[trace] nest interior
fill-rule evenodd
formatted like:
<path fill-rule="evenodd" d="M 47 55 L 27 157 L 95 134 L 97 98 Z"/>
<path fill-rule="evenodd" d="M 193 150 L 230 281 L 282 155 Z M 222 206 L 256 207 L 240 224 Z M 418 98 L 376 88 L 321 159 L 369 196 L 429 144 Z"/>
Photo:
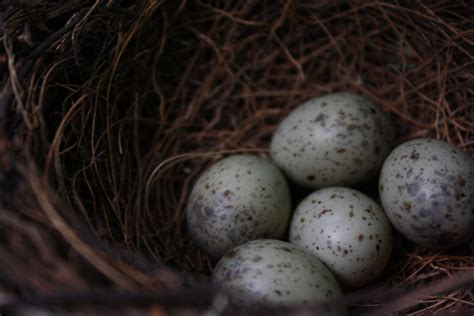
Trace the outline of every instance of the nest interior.
<path fill-rule="evenodd" d="M 396 121 L 400 141 L 416 137 L 432 137 L 446 140 L 474 156 L 474 7 L 466 2 L 436 1 L 398 2 L 318 1 L 19 1 L 3 1 L 2 49 L 0 62 L 3 72 L 0 102 L 1 232 L 0 281 L 12 307 L 42 294 L 59 305 L 68 300 L 57 293 L 74 292 L 81 303 L 91 298 L 81 294 L 92 289 L 127 290 L 136 296 L 99 297 L 89 310 L 118 299 L 134 305 L 142 293 L 177 292 L 173 299 L 159 301 L 158 306 L 185 306 L 196 311 L 214 294 L 182 292 L 206 282 L 214 263 L 194 245 L 187 233 L 184 213 L 186 200 L 194 180 L 210 163 L 231 153 L 248 152 L 267 157 L 270 138 L 279 121 L 300 102 L 327 92 L 350 91 L 365 95 L 388 111 Z M 389 297 L 354 303 L 354 310 L 369 311 L 382 310 L 416 314 L 473 309 L 473 295 L 468 286 L 454 288 L 452 282 L 441 288 L 429 284 L 462 271 L 472 287 L 474 267 L 473 248 L 469 245 L 448 251 L 435 251 L 419 248 L 397 236 L 392 262 L 377 286 L 388 290 Z M 389 292 L 396 288 L 413 290 L 407 293 Z"/>

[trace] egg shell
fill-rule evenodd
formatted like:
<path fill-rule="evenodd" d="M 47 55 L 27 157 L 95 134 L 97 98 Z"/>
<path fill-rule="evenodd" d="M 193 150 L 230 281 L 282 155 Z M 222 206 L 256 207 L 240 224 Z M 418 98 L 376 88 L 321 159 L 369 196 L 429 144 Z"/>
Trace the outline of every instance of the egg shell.
<path fill-rule="evenodd" d="M 448 248 L 456 246 L 471 240 L 474 236 L 474 160 L 458 148 L 440 140 L 421 138 L 403 143 L 392 152 L 384 163 L 379 180 L 379 191 L 382 204 L 392 224 L 407 238 L 419 245 L 430 248 Z"/>
<path fill-rule="evenodd" d="M 251 155 L 234 155 L 217 162 L 202 174 L 195 184 L 190 195 L 187 208 L 187 222 L 189 231 L 197 245 L 212 257 L 219 258 L 232 248 L 253 239 L 266 238 L 281 239 L 289 222 L 291 210 L 291 200 L 288 186 L 285 178 L 281 171 L 270 161 Z"/>
<path fill-rule="evenodd" d="M 213 273 L 213 283 L 225 289 L 235 303 L 248 305 L 267 304 L 278 306 L 288 306 L 300 304 L 313 304 L 333 300 L 341 300 L 343 296 L 342 291 L 331 273 L 319 260 L 305 253 L 293 245 L 282 241 L 265 239 L 250 241 L 230 251 L 219 261 Z M 339 303 L 323 315 L 346 315 L 345 308 Z"/>
<path fill-rule="evenodd" d="M 304 250 L 320 259 L 329 268 L 343 288 L 357 288 L 368 284 L 380 276 L 389 261 L 392 249 L 392 236 L 390 224 L 381 207 L 367 195 L 352 189 L 340 187 L 330 187 L 315 192 L 311 194 L 299 204 L 293 216 L 290 226 L 290 241 Z"/>
<path fill-rule="evenodd" d="M 280 166 L 291 180 L 302 186 L 312 188 L 319 188 L 333 186 L 349 186 L 366 181 L 377 175 L 384 160 L 394 145 L 395 131 L 392 121 L 386 112 L 365 97 L 349 93 L 334 93 L 311 99 L 292 111 L 281 123 L 273 136 L 270 150 L 273 161 Z"/>

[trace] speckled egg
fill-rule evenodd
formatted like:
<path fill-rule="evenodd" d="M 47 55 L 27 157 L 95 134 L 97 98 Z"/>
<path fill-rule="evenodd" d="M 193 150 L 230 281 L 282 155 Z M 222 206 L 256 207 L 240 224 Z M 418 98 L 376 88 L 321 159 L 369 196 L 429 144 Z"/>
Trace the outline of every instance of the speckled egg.
<path fill-rule="evenodd" d="M 199 247 L 213 257 L 219 258 L 232 248 L 253 239 L 264 238 L 281 238 L 288 224 L 291 211 L 291 200 L 288 186 L 285 178 L 282 173 L 273 163 L 253 155 L 234 155 L 217 162 L 202 174 L 195 184 L 190 195 L 187 208 L 187 222 L 189 231 Z"/>
<path fill-rule="evenodd" d="M 265 304 L 284 306 L 300 304 L 312 304 L 326 301 L 343 299 L 343 295 L 340 288 L 332 274 L 319 260 L 305 253 L 290 243 L 276 240 L 264 239 L 251 241 L 231 250 L 219 261 L 213 273 L 213 282 L 227 291 L 235 303 L 248 305 Z M 323 315 L 346 315 L 345 309 L 340 303 Z"/>
<path fill-rule="evenodd" d="M 379 191 L 382 204 L 392 224 L 406 237 L 419 245 L 430 248 L 447 248 L 457 246 L 474 238 L 474 160 L 458 148 L 440 140 L 422 138 L 409 141 L 400 145 L 389 155 L 382 168 L 379 183 Z"/>
<path fill-rule="evenodd" d="M 281 167 L 291 180 L 303 186 L 313 188 L 319 188 L 331 186 L 348 186 L 365 181 L 377 175 L 384 160 L 391 150 L 393 146 L 395 136 L 394 127 L 390 118 L 382 109 L 364 97 L 349 93 L 335 93 L 311 99 L 294 110 L 283 120 L 273 136 L 270 149 L 272 158 L 277 165 Z"/>
<path fill-rule="evenodd" d="M 392 247 L 392 236 L 390 224 L 381 207 L 368 196 L 355 190 L 341 187 L 330 187 L 312 193 L 298 205 L 290 225 L 290 241 L 304 250 L 320 259 L 332 272 L 343 288 L 357 288 L 368 284 L 381 275 L 390 258 Z"/>

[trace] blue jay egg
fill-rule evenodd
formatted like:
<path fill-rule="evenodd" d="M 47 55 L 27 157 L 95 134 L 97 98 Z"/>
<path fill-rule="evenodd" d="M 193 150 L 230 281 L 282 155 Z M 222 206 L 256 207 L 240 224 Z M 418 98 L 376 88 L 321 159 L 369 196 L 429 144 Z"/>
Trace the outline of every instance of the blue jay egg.
<path fill-rule="evenodd" d="M 300 185 L 311 188 L 319 188 L 331 186 L 350 186 L 368 180 L 377 175 L 384 160 L 393 147 L 395 136 L 395 130 L 388 114 L 369 100 L 361 96 L 348 93 L 334 93 L 311 99 L 294 110 L 283 120 L 273 136 L 270 150 L 273 161 L 284 171 L 291 180 Z"/>
<path fill-rule="evenodd" d="M 382 204 L 392 224 L 407 238 L 419 245 L 430 248 L 448 248 L 456 246 L 471 240 L 474 236 L 474 160 L 458 148 L 440 140 L 422 138 L 406 142 L 397 147 L 388 157 L 383 165 L 379 181 L 379 191 Z"/>
<path fill-rule="evenodd" d="M 357 288 L 368 284 L 381 275 L 390 258 L 392 247 L 392 237 L 390 223 L 379 205 L 369 197 L 362 193 L 352 189 L 340 187 L 330 187 L 315 192 L 310 195 L 298 205 L 290 225 L 290 241 L 309 253 L 320 259 L 332 272 L 343 288 Z"/>
<path fill-rule="evenodd" d="M 288 186 L 285 178 L 282 173 L 273 163 L 253 155 L 234 155 L 217 162 L 202 174 L 195 184 L 190 195 L 187 208 L 187 222 L 189 231 L 198 246 L 211 256 L 217 258 L 221 257 L 224 253 L 238 245 L 254 239 L 265 238 L 281 239 L 288 224 L 291 211 L 291 200 Z"/>
<path fill-rule="evenodd" d="M 340 288 L 332 274 L 318 259 L 305 253 L 293 245 L 282 241 L 266 239 L 251 241 L 236 248 L 227 253 L 218 263 L 213 274 L 213 283 L 225 289 L 235 303 L 248 305 L 267 304 L 281 306 L 288 306 L 300 304 L 312 304 L 335 300 L 340 300 L 344 297 Z M 335 305 L 329 306 L 323 315 L 347 315 L 346 309 L 340 302 Z"/>

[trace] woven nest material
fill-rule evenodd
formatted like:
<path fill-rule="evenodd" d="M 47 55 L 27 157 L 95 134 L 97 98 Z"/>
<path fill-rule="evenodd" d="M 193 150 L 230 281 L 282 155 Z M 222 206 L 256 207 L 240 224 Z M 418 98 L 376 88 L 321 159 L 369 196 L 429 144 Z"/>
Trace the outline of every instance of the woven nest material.
<path fill-rule="evenodd" d="M 244 307 L 228 305 L 226 297 L 206 285 L 214 263 L 194 245 L 186 229 L 184 210 L 192 183 L 208 165 L 230 153 L 249 152 L 268 157 L 269 140 L 279 121 L 293 108 L 308 98 L 335 91 L 350 91 L 364 95 L 389 111 L 397 123 L 400 141 L 416 137 L 432 137 L 450 141 L 474 157 L 474 5 L 459 1 L 251 1 L 78 1 L 11 1 L 3 1 L 0 65 L 3 71 L 0 100 L 0 231 L 0 311 L 28 314 L 36 312 L 81 312 L 93 314 L 198 314 L 202 312 L 241 314 Z M 405 315 L 469 313 L 473 310 L 474 263 L 472 243 L 449 251 L 424 250 L 396 235 L 394 256 L 384 276 L 374 286 L 347 294 L 352 313 L 381 315 L 386 312 Z M 272 314 L 301 314 L 306 309 L 272 310 Z"/>

